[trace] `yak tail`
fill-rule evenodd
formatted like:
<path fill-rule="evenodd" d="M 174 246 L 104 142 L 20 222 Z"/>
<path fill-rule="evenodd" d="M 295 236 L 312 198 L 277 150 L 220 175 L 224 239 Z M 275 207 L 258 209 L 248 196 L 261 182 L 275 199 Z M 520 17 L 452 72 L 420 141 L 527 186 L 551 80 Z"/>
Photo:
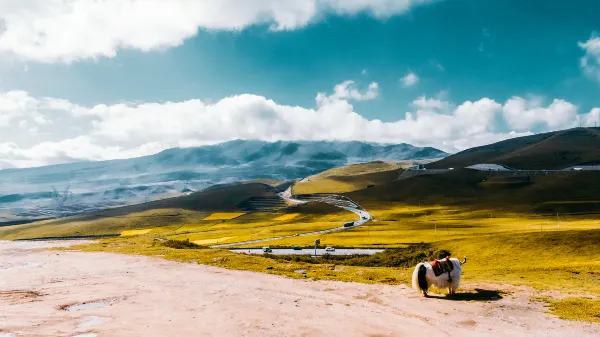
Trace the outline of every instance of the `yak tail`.
<path fill-rule="evenodd" d="M 463 261 L 460 261 L 460 263 L 461 265 L 466 263 L 467 261 L 467 260 L 466 256 L 465 256 Z"/>
<path fill-rule="evenodd" d="M 427 291 L 429 287 L 428 283 L 426 279 L 426 273 L 427 269 L 424 263 L 419 263 L 415 268 L 412 279 L 412 285 L 415 290 L 426 292 Z"/>

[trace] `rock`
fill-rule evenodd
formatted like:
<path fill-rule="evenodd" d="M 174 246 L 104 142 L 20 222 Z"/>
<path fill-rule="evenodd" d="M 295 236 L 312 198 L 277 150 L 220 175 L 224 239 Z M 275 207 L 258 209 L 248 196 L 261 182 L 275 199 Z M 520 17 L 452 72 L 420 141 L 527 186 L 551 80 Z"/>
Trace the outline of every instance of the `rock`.
<path fill-rule="evenodd" d="M 306 274 L 306 270 L 302 269 L 299 269 L 294 271 L 296 273 L 302 274 Z"/>
<path fill-rule="evenodd" d="M 266 269 L 268 270 L 272 270 L 273 268 L 273 266 L 267 266 Z"/>

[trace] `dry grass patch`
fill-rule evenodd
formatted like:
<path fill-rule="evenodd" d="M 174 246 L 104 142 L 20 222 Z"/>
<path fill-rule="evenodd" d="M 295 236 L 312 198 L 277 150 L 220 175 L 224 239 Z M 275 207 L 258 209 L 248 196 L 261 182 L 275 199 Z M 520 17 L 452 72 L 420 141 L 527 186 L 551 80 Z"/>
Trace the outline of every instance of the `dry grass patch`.
<path fill-rule="evenodd" d="M 210 245 L 214 244 L 223 243 L 230 240 L 236 238 L 234 237 L 221 237 L 219 238 L 207 239 L 201 240 L 197 240 L 193 241 L 194 244 L 201 245 Z"/>
<path fill-rule="evenodd" d="M 229 212 L 227 213 L 213 213 L 202 220 L 208 221 L 215 220 L 229 220 L 234 219 L 243 215 L 247 213 L 237 212 Z"/>
<path fill-rule="evenodd" d="M 121 232 L 121 235 L 122 237 L 133 236 L 141 235 L 149 233 L 153 229 L 143 229 L 141 230 L 129 230 Z"/>
<path fill-rule="evenodd" d="M 555 300 L 548 300 L 551 312 L 564 319 L 596 322 L 600 322 L 600 299 L 582 298 L 577 298 L 572 297 L 568 298 Z"/>
<path fill-rule="evenodd" d="M 301 213 L 291 213 L 289 214 L 285 214 L 275 218 L 275 219 L 272 220 L 279 221 L 284 221 L 291 220 L 301 215 L 299 214 Z"/>

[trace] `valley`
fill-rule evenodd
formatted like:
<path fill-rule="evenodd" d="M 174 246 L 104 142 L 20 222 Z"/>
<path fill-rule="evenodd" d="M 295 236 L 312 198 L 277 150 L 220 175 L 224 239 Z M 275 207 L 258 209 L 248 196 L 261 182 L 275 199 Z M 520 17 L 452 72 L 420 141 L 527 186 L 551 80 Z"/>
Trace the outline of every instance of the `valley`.
<path fill-rule="evenodd" d="M 526 170 L 515 170 L 509 175 L 497 174 L 501 171 L 457 167 L 439 174 L 423 174 L 402 178 L 402 174 L 416 169 L 399 162 L 377 161 L 334 168 L 293 181 L 259 180 L 217 185 L 189 194 L 66 217 L 0 228 L 0 240 L 25 240 L 64 237 L 98 237 L 92 242 L 69 241 L 67 248 L 58 248 L 61 254 L 94 254 L 115 253 L 164 259 L 181 263 L 263 273 L 286 278 L 324 282 L 345 282 L 386 285 L 402 291 L 402 298 L 412 298 L 405 286 L 409 284 L 415 263 L 435 259 L 445 251 L 456 257 L 468 256 L 457 301 L 472 306 L 482 300 L 492 312 L 519 300 L 537 315 L 554 315 L 562 320 L 575 321 L 569 326 L 585 335 L 600 332 L 598 312 L 600 304 L 600 203 L 596 192 L 600 186 L 600 170 L 568 170 L 558 174 L 531 174 Z M 343 252 L 347 249 L 378 249 L 377 253 L 369 255 L 322 254 L 310 257 L 316 239 L 321 253 L 326 246 Z M 308 254 L 245 254 L 246 249 L 255 251 L 263 248 L 300 250 Z M 487 327 L 485 318 L 473 318 L 473 327 Z M 465 154 L 460 153 L 439 161 L 450 161 Z M 460 325 L 452 323 L 452 331 L 463 331 Z"/>

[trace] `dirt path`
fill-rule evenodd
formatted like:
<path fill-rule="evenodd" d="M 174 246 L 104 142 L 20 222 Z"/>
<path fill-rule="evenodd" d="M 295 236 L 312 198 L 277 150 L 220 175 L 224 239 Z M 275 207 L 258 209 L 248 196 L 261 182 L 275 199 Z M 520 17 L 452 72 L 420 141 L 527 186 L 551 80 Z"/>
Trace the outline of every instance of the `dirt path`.
<path fill-rule="evenodd" d="M 509 296 L 493 302 L 474 302 L 425 299 L 403 286 L 393 286 L 295 280 L 264 274 L 226 270 L 199 265 L 183 264 L 152 258 L 99 253 L 55 252 L 36 249 L 50 245 L 68 243 L 22 242 L 0 242 L 0 336 L 267 336 L 444 336 L 448 335 L 473 336 L 497 335 L 510 336 L 591 336 L 600 334 L 600 325 L 563 321 L 541 312 L 540 304 Z"/>

